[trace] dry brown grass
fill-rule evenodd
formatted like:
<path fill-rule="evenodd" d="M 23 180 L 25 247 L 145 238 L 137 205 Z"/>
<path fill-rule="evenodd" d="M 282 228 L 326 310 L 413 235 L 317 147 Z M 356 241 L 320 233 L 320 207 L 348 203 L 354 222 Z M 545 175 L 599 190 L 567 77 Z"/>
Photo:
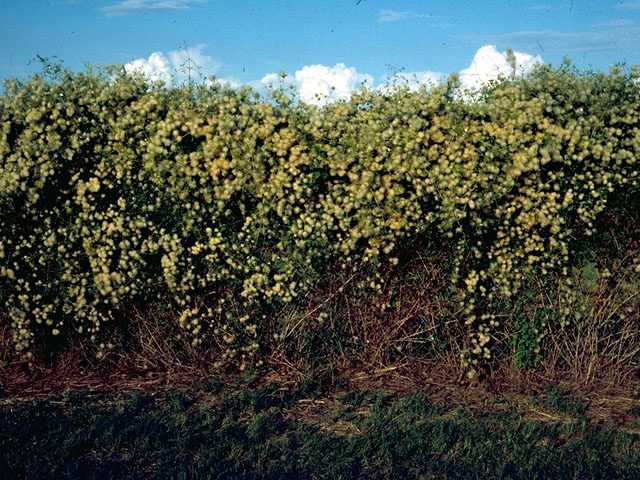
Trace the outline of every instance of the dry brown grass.
<path fill-rule="evenodd" d="M 547 295 L 542 300 L 548 307 L 557 309 L 569 307 L 572 311 L 572 322 L 561 330 L 551 325 L 543 344 L 545 359 L 541 365 L 549 376 L 561 372 L 569 375 L 581 383 L 587 385 L 597 382 L 615 385 L 623 385 L 638 378 L 640 359 L 640 281 L 638 274 L 630 266 L 640 251 L 629 251 L 612 265 L 591 264 L 575 271 L 573 276 L 575 301 L 572 305 L 561 305 Z M 610 275 L 604 270 L 608 266 Z"/>
<path fill-rule="evenodd" d="M 167 319 L 151 311 L 143 312 L 132 310 L 128 319 L 130 328 L 114 330 L 112 340 L 115 348 L 107 350 L 102 357 L 96 358 L 94 345 L 85 340 L 77 341 L 71 346 L 56 351 L 54 356 L 47 355 L 44 348 L 35 351 L 31 361 L 11 357 L 4 362 L 0 372 L 0 392 L 6 396 L 26 397 L 55 395 L 68 390 L 95 389 L 114 391 L 152 390 L 189 387 L 206 377 L 208 364 L 204 362 L 208 354 L 206 350 L 193 347 L 187 339 L 179 336 L 177 327 L 172 327 Z M 8 344 L 7 331 L 0 331 L 1 336 L 0 342 Z M 5 357 L 7 351 L 3 349 Z"/>
<path fill-rule="evenodd" d="M 292 375 L 302 378 L 311 370 L 326 369 L 349 370 L 355 368 L 375 372 L 411 370 L 422 362 L 438 363 L 445 369 L 460 369 L 460 354 L 466 345 L 466 331 L 461 325 L 459 311 L 452 300 L 443 293 L 448 283 L 448 275 L 442 267 L 446 252 L 418 255 L 394 267 L 384 269 L 377 279 L 380 289 L 369 287 L 372 275 L 366 268 L 344 272 L 336 269 L 296 304 L 288 306 L 279 316 L 280 323 L 273 328 L 280 333 L 278 338 L 270 343 L 268 365 L 273 369 L 288 369 Z"/>

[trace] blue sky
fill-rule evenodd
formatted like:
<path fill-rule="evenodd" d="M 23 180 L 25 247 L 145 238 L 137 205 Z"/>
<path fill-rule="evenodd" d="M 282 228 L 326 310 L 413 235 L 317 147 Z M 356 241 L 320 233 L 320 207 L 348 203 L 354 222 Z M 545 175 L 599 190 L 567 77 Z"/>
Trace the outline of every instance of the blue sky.
<path fill-rule="evenodd" d="M 71 70 L 81 70 L 85 65 L 128 64 L 129 69 L 137 68 L 155 79 L 167 79 L 189 56 L 206 76 L 213 75 L 234 85 L 249 84 L 259 89 L 273 81 L 277 72 L 285 71 L 306 97 L 322 92 L 342 98 L 364 81 L 373 86 L 381 85 L 393 72 L 402 71 L 410 83 L 434 80 L 452 72 L 460 72 L 469 87 L 504 70 L 506 48 L 515 49 L 520 69 L 525 70 L 537 62 L 559 64 L 566 55 L 579 67 L 607 70 L 612 63 L 624 61 L 631 65 L 640 64 L 640 0 L 564 0 L 560 1 L 478 0 L 262 0 L 0 0 L 0 79 L 26 76 L 40 67 L 30 62 L 36 55 L 59 58 Z"/>

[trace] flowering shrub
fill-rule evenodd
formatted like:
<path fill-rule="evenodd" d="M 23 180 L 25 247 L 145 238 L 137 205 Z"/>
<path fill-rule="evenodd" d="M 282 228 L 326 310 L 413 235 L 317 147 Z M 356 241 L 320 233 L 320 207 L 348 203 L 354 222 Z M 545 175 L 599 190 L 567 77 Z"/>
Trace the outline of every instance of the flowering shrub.
<path fill-rule="evenodd" d="M 566 277 L 567 295 L 571 294 L 569 267 L 575 241 L 592 234 L 595 220 L 606 213 L 610 197 L 638 190 L 638 158 L 640 147 L 640 100 L 637 70 L 612 69 L 611 74 L 575 73 L 566 64 L 558 69 L 539 67 L 525 78 L 495 83 L 472 101 L 461 100 L 455 78 L 429 92 L 359 90 L 348 102 L 336 102 L 323 108 L 297 103 L 277 90 L 269 102 L 245 87 L 235 90 L 217 83 L 171 89 L 113 69 L 80 73 L 60 72 L 53 80 L 37 75 L 25 83 L 8 82 L 0 101 L 0 316 L 10 322 L 16 352 L 28 356 L 34 343 L 58 335 L 87 335 L 97 344 L 99 356 L 111 345 L 103 325 L 113 320 L 125 321 L 128 308 L 138 302 L 163 301 L 176 310 L 176 320 L 196 345 L 208 338 L 220 347 L 220 359 L 241 366 L 260 361 L 261 339 L 279 334 L 270 318 L 308 289 L 326 269 L 396 264 L 399 244 L 427 234 L 454 243 L 452 279 L 471 339 L 464 360 L 472 369 L 483 358 L 490 358 L 493 334 L 504 329 L 497 307 L 519 292 L 528 274 L 556 272 Z M 375 292 L 382 287 L 375 275 L 368 286 Z M 540 341 L 528 330 L 527 345 Z M 569 320 L 560 314 L 557 328 Z"/>

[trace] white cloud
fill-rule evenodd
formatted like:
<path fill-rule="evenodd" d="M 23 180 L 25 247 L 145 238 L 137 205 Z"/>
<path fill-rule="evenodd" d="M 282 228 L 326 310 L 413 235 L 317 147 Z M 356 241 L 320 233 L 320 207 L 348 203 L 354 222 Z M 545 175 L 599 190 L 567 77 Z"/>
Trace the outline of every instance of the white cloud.
<path fill-rule="evenodd" d="M 321 65 L 309 65 L 305 66 L 300 70 L 296 71 L 295 78 L 299 85 L 299 93 L 300 97 L 304 102 L 317 105 L 321 105 L 325 103 L 329 100 L 349 99 L 352 92 L 358 88 L 361 84 L 366 83 L 372 86 L 374 80 L 371 75 L 358 73 L 354 67 L 346 67 L 344 63 L 339 63 L 332 67 Z"/>
<path fill-rule="evenodd" d="M 250 82 L 250 86 L 259 90 L 265 88 L 270 89 L 282 86 L 295 88 L 301 100 L 312 105 L 322 106 L 329 102 L 340 100 L 348 100 L 353 92 L 364 84 L 369 88 L 384 92 L 393 92 L 394 87 L 408 87 L 410 91 L 418 91 L 423 85 L 428 88 L 441 82 L 446 76 L 442 73 L 431 71 L 399 72 L 389 77 L 381 78 L 382 83 L 377 85 L 373 76 L 368 74 L 360 73 L 353 67 L 348 67 L 343 63 L 339 63 L 332 67 L 321 65 L 308 65 L 295 72 L 294 76 L 283 77 L 277 73 L 269 73 L 256 82 Z"/>
<path fill-rule="evenodd" d="M 193 4 L 208 2 L 210 0 L 123 0 L 113 5 L 107 6 L 100 9 L 107 17 L 113 17 L 133 14 L 154 12 L 172 10 L 183 10 L 187 9 Z"/>
<path fill-rule="evenodd" d="M 640 1 L 634 1 L 632 2 L 627 2 L 619 3 L 619 4 L 615 6 L 620 9 L 627 10 L 633 10 L 640 9 Z"/>
<path fill-rule="evenodd" d="M 385 23 L 396 22 L 405 20 L 413 18 L 427 18 L 431 19 L 438 18 L 430 14 L 425 14 L 407 11 L 383 10 L 378 13 L 377 20 L 378 23 Z"/>
<path fill-rule="evenodd" d="M 230 76 L 231 77 L 220 78 L 216 78 L 216 82 L 229 87 L 229 88 L 236 89 L 242 87 L 243 83 L 238 79 L 234 77 Z"/>
<path fill-rule="evenodd" d="M 428 70 L 396 73 L 390 77 L 384 77 L 378 80 L 385 83 L 377 83 L 372 75 L 358 72 L 355 67 L 349 67 L 342 63 L 337 63 L 333 67 L 320 64 L 307 65 L 296 71 L 294 75 L 284 76 L 280 73 L 268 73 L 259 80 L 249 82 L 248 85 L 260 92 L 281 86 L 295 88 L 301 101 L 313 105 L 322 106 L 329 102 L 349 99 L 354 91 L 364 84 L 369 88 L 384 92 L 391 92 L 395 86 L 406 87 L 411 91 L 417 91 L 424 85 L 427 89 L 444 81 L 446 77 L 444 73 Z M 153 81 L 160 80 L 170 83 L 182 83 L 188 79 L 187 70 L 190 61 L 194 67 L 191 79 L 197 82 L 214 74 L 221 64 L 202 52 L 204 45 L 195 47 L 167 52 L 154 52 L 147 58 L 139 58 L 125 65 L 126 72 L 138 71 Z M 512 71 L 506 52 L 499 52 L 494 45 L 485 45 L 477 51 L 469 67 L 459 71 L 463 88 L 475 88 L 501 75 L 509 76 Z M 514 50 L 517 75 L 531 70 L 537 63 L 543 63 L 543 58 Z M 217 78 L 218 81 L 233 88 L 239 88 L 242 84 L 237 78 Z"/>
<path fill-rule="evenodd" d="M 635 22 L 629 19 L 615 19 L 609 21 L 596 24 L 596 27 L 614 28 L 623 27 L 630 27 L 635 25 Z"/>
<path fill-rule="evenodd" d="M 205 45 L 198 45 L 198 46 L 171 51 L 166 54 L 159 52 L 152 53 L 147 59 L 141 58 L 132 61 L 125 65 L 125 70 L 130 73 L 136 72 L 141 73 L 152 81 L 156 81 L 160 80 L 169 83 L 173 81 L 182 82 L 186 81 L 190 78 L 195 81 L 214 75 L 221 64 L 209 56 L 201 54 Z"/>
<path fill-rule="evenodd" d="M 264 76 L 260 81 L 261 85 L 267 87 L 275 87 L 278 83 L 280 78 L 278 74 L 274 73 L 269 73 Z"/>
<path fill-rule="evenodd" d="M 154 81 L 162 80 L 166 82 L 170 81 L 172 72 L 169 60 L 162 52 L 155 52 L 150 55 L 148 59 L 140 58 L 126 64 L 124 69 L 129 73 L 141 73 L 146 77 Z"/>
<path fill-rule="evenodd" d="M 293 78 L 288 76 L 283 79 L 280 74 L 270 73 L 264 76 L 259 82 L 262 87 L 271 88 L 279 86 L 281 82 L 286 86 L 294 85 L 301 100 L 306 103 L 321 106 L 329 101 L 346 100 L 350 98 L 352 93 L 364 82 L 373 88 L 374 79 L 371 75 L 358 73 L 354 67 L 348 67 L 343 63 L 338 63 L 332 67 L 318 64 L 305 66 L 296 72 Z"/>
<path fill-rule="evenodd" d="M 509 45 L 520 50 L 539 51 L 543 53 L 553 52 L 567 54 L 575 52 L 586 53 L 612 53 L 617 56 L 623 55 L 625 51 L 635 52 L 640 41 L 640 26 L 623 22 L 625 24 L 610 25 L 603 25 L 598 29 L 579 32 L 563 32 L 552 30 L 518 31 L 505 34 L 491 35 L 463 35 L 459 37 L 487 44 Z"/>
<path fill-rule="evenodd" d="M 431 87 L 441 82 L 446 77 L 443 73 L 431 71 L 404 72 L 399 72 L 388 78 L 386 82 L 377 88 L 381 91 L 393 91 L 394 87 L 406 87 L 413 92 L 418 91 L 422 86 Z"/>
<path fill-rule="evenodd" d="M 512 73 L 512 68 L 508 60 L 506 52 L 497 52 L 495 45 L 487 45 L 480 48 L 475 54 L 470 66 L 460 71 L 460 77 L 463 87 L 468 88 L 478 88 L 489 81 L 497 78 L 501 75 L 507 76 Z M 533 56 L 523 52 L 514 51 L 516 63 L 516 73 L 519 74 L 525 73 L 530 70 L 537 64 L 544 62 L 540 56 Z"/>
<path fill-rule="evenodd" d="M 573 1 L 571 2 L 567 2 L 560 4 L 555 5 L 547 4 L 535 4 L 530 6 L 529 9 L 538 11 L 545 10 L 549 13 L 551 10 L 562 9 L 560 10 L 569 9 L 569 10 L 573 9 Z"/>

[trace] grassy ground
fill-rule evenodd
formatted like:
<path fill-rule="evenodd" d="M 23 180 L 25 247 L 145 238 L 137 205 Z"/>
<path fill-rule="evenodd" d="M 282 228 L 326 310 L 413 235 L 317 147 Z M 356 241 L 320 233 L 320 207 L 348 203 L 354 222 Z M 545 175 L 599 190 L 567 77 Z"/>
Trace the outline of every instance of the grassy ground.
<path fill-rule="evenodd" d="M 247 478 L 343 478 L 406 479 L 421 478 L 640 478 L 640 398 L 634 390 L 605 398 L 572 393 L 550 385 L 538 390 L 493 394 L 477 384 L 455 389 L 445 385 L 424 386 L 410 392 L 400 389 L 401 377 L 376 390 L 370 380 L 367 388 L 353 380 L 343 389 L 327 389 L 315 378 L 284 388 L 282 382 L 259 385 L 237 383 L 232 385 L 220 379 L 197 382 L 186 389 L 158 388 L 122 391 L 112 383 L 112 389 L 70 389 L 63 393 L 21 399 L 16 392 L 0 400 L 0 479 L 115 478 Z"/>

